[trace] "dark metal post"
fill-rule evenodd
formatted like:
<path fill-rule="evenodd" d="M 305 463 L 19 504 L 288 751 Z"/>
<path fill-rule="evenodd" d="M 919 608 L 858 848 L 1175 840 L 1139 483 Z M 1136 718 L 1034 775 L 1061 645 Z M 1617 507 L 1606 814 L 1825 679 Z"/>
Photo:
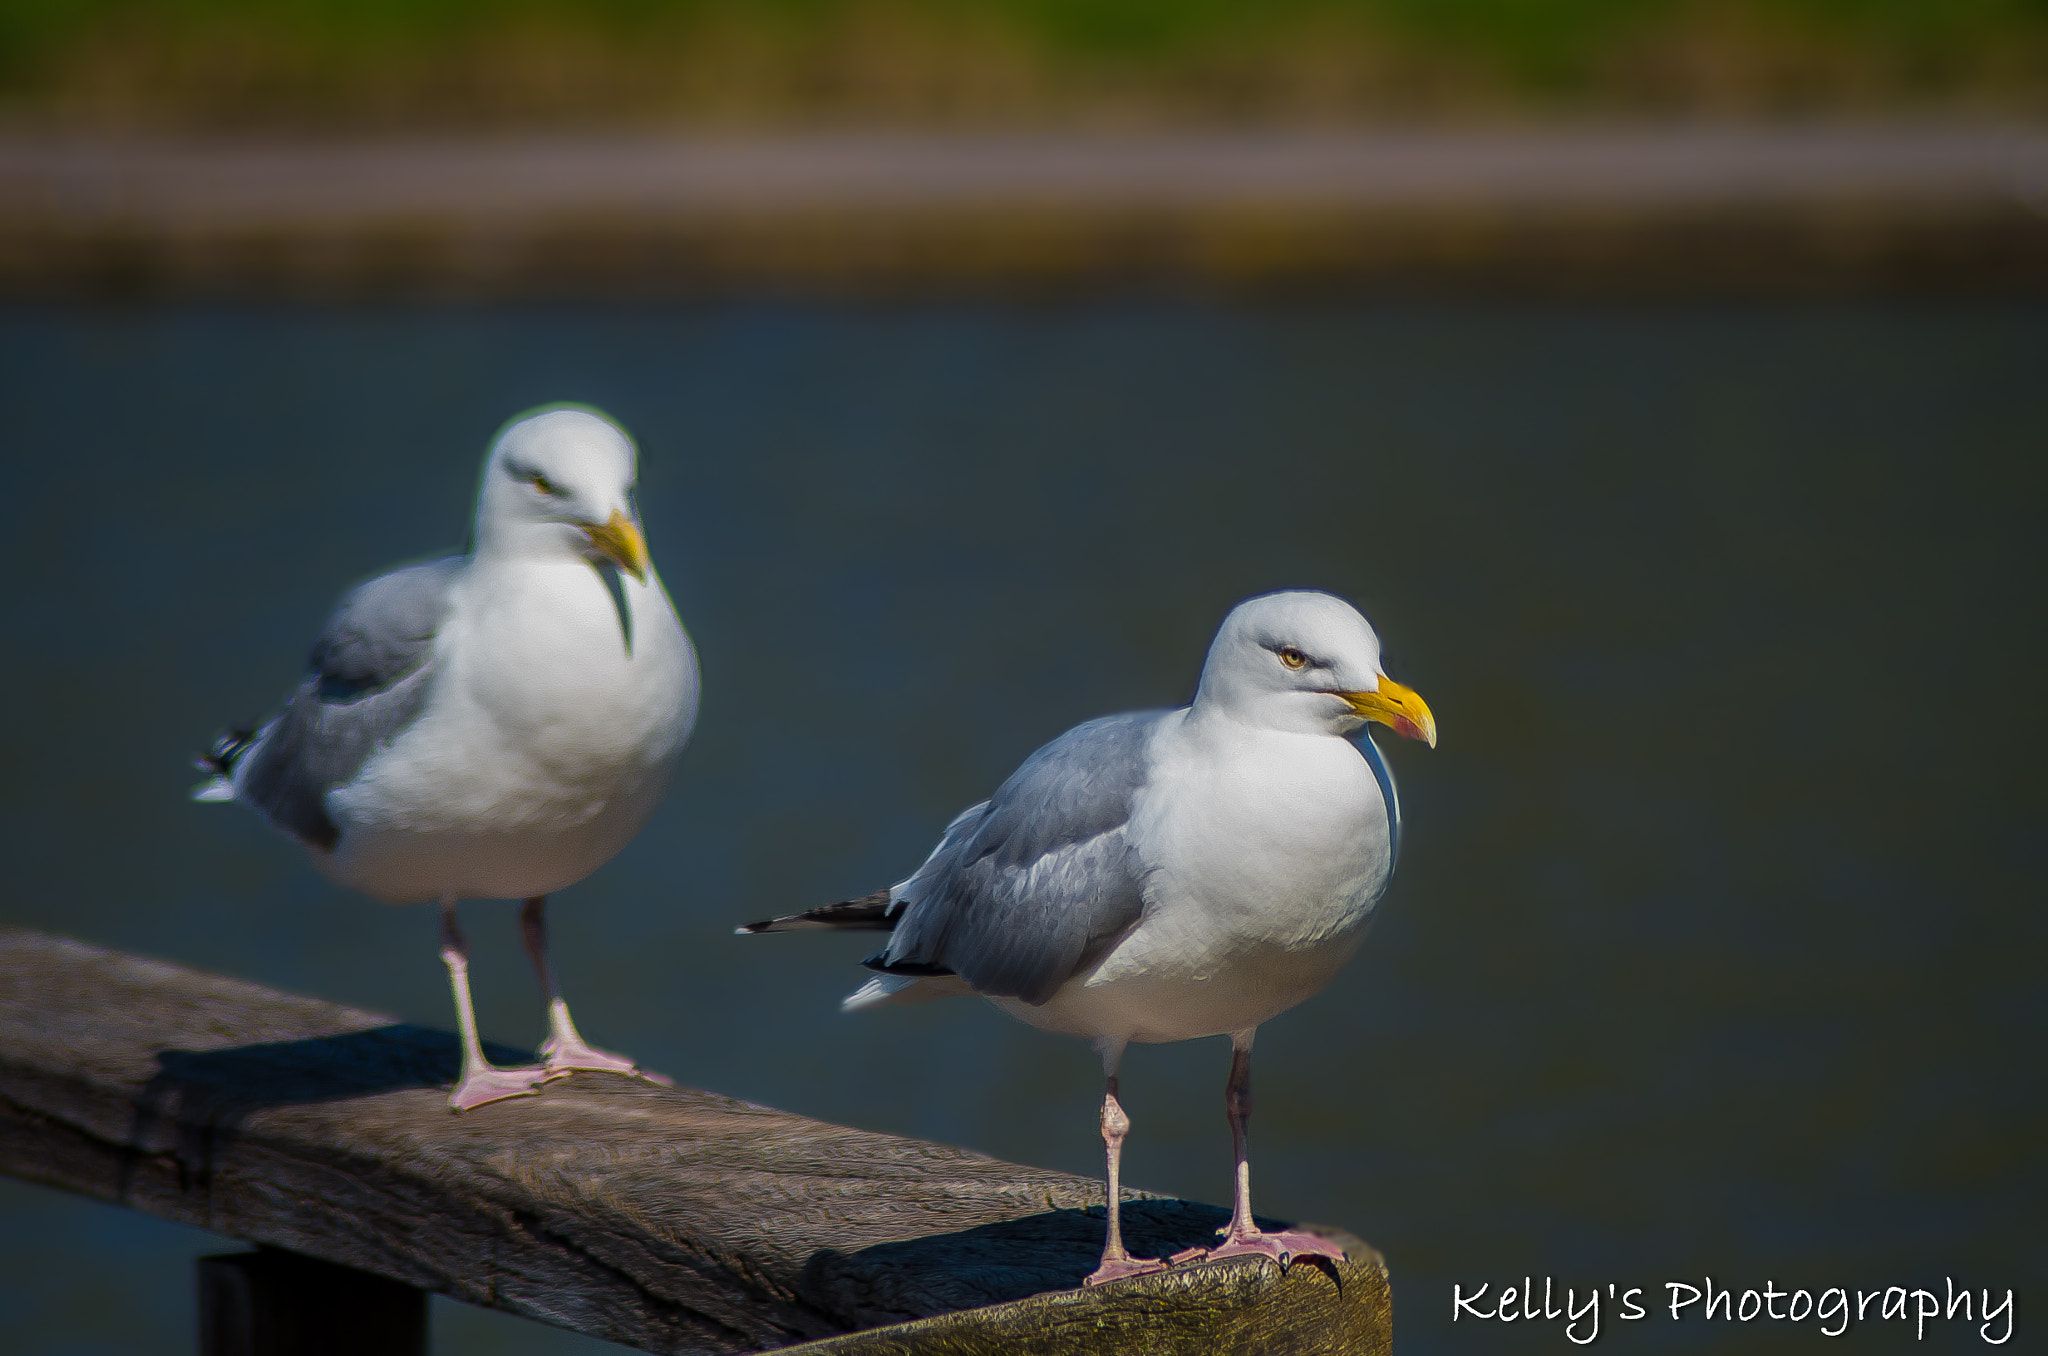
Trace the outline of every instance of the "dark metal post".
<path fill-rule="evenodd" d="M 198 1260 L 199 1356 L 424 1356 L 428 1347 L 427 1295 L 420 1289 L 348 1267 L 284 1251 L 267 1250 L 205 1257 Z"/>

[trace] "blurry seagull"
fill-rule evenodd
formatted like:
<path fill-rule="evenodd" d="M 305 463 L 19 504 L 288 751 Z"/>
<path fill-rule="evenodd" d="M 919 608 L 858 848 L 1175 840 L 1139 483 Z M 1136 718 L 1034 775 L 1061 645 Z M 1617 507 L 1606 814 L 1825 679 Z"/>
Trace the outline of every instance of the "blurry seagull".
<path fill-rule="evenodd" d="M 1381 672 L 1379 639 L 1360 613 L 1333 595 L 1301 591 L 1258 596 L 1234 608 L 1213 640 L 1192 706 L 1111 716 L 1081 724 L 1031 755 L 991 798 L 960 813 L 919 870 L 885 892 L 740 929 L 743 933 L 815 928 L 890 930 L 892 937 L 866 967 L 878 973 L 843 1002 L 847 1011 L 973 992 L 1029 1024 L 1092 1041 L 1108 1081 L 1100 1119 L 1107 1157 L 1107 1241 L 1091 1284 L 1159 1269 L 1164 1263 L 1128 1254 L 1119 1232 L 1119 1150 L 1130 1124 L 1118 1101 L 1118 1067 L 1127 1044 L 1230 1035 L 1233 1053 L 1225 1094 L 1235 1153 L 1234 1213 L 1210 1255 L 1342 1256 L 1335 1244 L 1305 1232 L 1261 1232 L 1251 1214 L 1247 1152 L 1250 1053 L 1257 1026 L 1321 990 L 1351 955 L 1394 867 L 1399 818 L 1391 778 L 1370 738 L 1352 740 L 1371 721 L 1435 746 L 1435 721 L 1422 699 Z"/>
<path fill-rule="evenodd" d="M 590 1047 L 576 1030 L 550 970 L 544 912 L 546 896 L 587 876 L 632 839 L 655 807 L 695 719 L 699 680 L 693 647 L 649 562 L 634 500 L 636 448 L 618 426 L 590 410 L 562 405 L 514 420 L 494 442 L 483 467 L 472 554 L 399 569 L 365 583 L 346 596 L 312 648 L 308 674 L 281 713 L 260 729 L 227 735 L 201 763 L 216 776 L 193 793 L 199 801 L 241 801 L 302 842 L 324 875 L 388 903 L 440 902 L 442 957 L 449 971 L 463 1046 L 463 1070 L 449 1102 L 458 1111 L 529 1092 L 576 1069 L 638 1073 L 631 1059 Z M 541 1067 L 498 1069 L 485 1061 L 477 1033 L 456 906 L 462 897 L 523 898 L 522 935 L 548 1000 L 550 1032 Z"/>

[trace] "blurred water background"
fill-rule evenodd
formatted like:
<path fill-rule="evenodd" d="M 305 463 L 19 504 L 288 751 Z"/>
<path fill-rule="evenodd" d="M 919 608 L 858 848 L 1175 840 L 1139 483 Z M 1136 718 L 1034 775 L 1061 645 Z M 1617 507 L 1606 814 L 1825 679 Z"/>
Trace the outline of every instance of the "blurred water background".
<path fill-rule="evenodd" d="M 1187 699 L 1213 627 L 1233 601 L 1275 586 L 1326 587 L 1359 603 L 1386 639 L 1389 671 L 1432 701 L 1443 745 L 1389 749 L 1408 815 L 1404 861 L 1367 946 L 1339 982 L 1261 1035 L 1253 1145 L 1261 1212 L 1348 1225 L 1390 1257 L 1401 1352 L 1564 1351 L 1559 1325 L 1451 1326 L 1453 1283 L 1696 1284 L 2019 1286 L 2022 1347 L 2048 1270 L 2043 958 L 2043 584 L 2048 308 L 2036 301 L 1298 304 L 1083 298 L 1059 303 L 21 307 L 0 311 L 7 492 L 0 496 L 0 740 L 0 917 L 445 1027 L 450 1009 L 430 910 L 381 908 L 322 884 L 297 849 L 239 810 L 188 803 L 189 757 L 221 727 L 271 710 L 336 596 L 356 578 L 463 543 L 481 451 L 501 420 L 542 400 L 595 402 L 638 435 L 652 554 L 704 656 L 704 713 L 671 797 L 638 842 L 556 903 L 559 968 L 584 1031 L 690 1083 L 822 1118 L 1095 1174 L 1095 1059 L 969 1000 L 845 1019 L 858 939 L 730 936 L 734 923 L 866 891 L 908 872 L 955 810 L 987 793 L 1031 748 L 1090 715 Z M 0 1350 L 42 1356 L 189 1350 L 192 1258 L 226 1241 L 15 1182 L 0 1184 Z M 1135 1050 L 1126 1065 L 1129 1182 L 1214 1202 L 1228 1193 L 1222 1041 Z M 483 1030 L 511 1044 L 538 1041 L 544 1018 L 508 906 L 468 905 Z M 1811 1324 L 1609 1323 L 1607 1350 L 1793 1352 L 1833 1349 Z M 602 1344 L 437 1301 L 441 1352 L 572 1353 Z M 1843 1350 L 1962 1350 L 1977 1337 L 1868 1322 Z"/>

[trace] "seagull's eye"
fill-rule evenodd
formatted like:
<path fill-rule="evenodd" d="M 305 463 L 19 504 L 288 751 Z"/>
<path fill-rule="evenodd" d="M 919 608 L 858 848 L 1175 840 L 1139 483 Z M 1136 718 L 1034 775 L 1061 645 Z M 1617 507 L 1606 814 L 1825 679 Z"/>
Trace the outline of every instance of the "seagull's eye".
<path fill-rule="evenodd" d="M 1301 670 L 1308 665 L 1308 657 L 1300 649 L 1290 646 L 1286 646 L 1277 651 L 1280 661 L 1290 670 Z"/>
<path fill-rule="evenodd" d="M 530 480 L 536 490 L 545 496 L 559 496 L 561 492 L 543 473 L 533 472 L 530 476 Z"/>

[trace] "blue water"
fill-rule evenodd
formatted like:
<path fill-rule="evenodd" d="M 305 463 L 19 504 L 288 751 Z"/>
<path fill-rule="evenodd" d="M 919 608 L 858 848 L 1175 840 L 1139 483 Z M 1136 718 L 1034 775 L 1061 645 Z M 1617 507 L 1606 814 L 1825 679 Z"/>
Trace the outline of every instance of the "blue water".
<path fill-rule="evenodd" d="M 987 793 L 1031 748 L 1087 716 L 1188 697 L 1210 633 L 1231 602 L 1274 586 L 1321 586 L 1356 600 L 1385 637 L 1388 671 L 1430 699 L 1443 744 L 1389 749 L 1407 811 L 1402 868 L 1365 949 L 1334 987 L 1261 1032 L 1253 1158 L 1261 1213 L 1346 1224 L 1389 1256 L 1403 1353 L 1569 1351 L 1559 1323 L 1451 1323 L 1453 1284 L 1699 1285 L 2018 1287 L 2022 1349 L 2048 1279 L 2044 716 L 2048 308 L 2030 304 L 1215 306 L 1163 302 L 1020 307 L 17 309 L 0 313 L 0 635 L 1 917 L 444 1026 L 451 1020 L 430 911 L 381 909 L 330 887 L 251 815 L 187 802 L 190 752 L 281 697 L 334 597 L 367 573 L 462 543 L 483 444 L 508 414 L 548 399 L 595 402 L 639 436 L 651 549 L 704 658 L 704 714 L 669 801 L 637 842 L 553 909 L 562 980 L 585 1033 L 688 1082 L 812 1115 L 1090 1174 L 1099 1169 L 1094 1057 L 967 1001 L 843 1019 L 858 939 L 730 936 L 733 923 L 866 891 L 908 872 L 955 810 Z M 0 1182 L 0 1350 L 49 1356 L 191 1349 L 190 1258 L 232 1243 L 38 1188 Z M 1129 1182 L 1213 1201 L 1228 1194 L 1223 1041 L 1134 1050 L 1125 1067 Z M 1960 1323 L 1912 1337 L 1873 1318 L 1833 1344 L 1808 1323 L 1611 1320 L 1604 1351 L 1977 1350 Z M 506 905 L 467 907 L 485 1034 L 536 1042 L 543 1015 Z M 598 1343 L 442 1304 L 440 1352 L 569 1353 Z"/>

